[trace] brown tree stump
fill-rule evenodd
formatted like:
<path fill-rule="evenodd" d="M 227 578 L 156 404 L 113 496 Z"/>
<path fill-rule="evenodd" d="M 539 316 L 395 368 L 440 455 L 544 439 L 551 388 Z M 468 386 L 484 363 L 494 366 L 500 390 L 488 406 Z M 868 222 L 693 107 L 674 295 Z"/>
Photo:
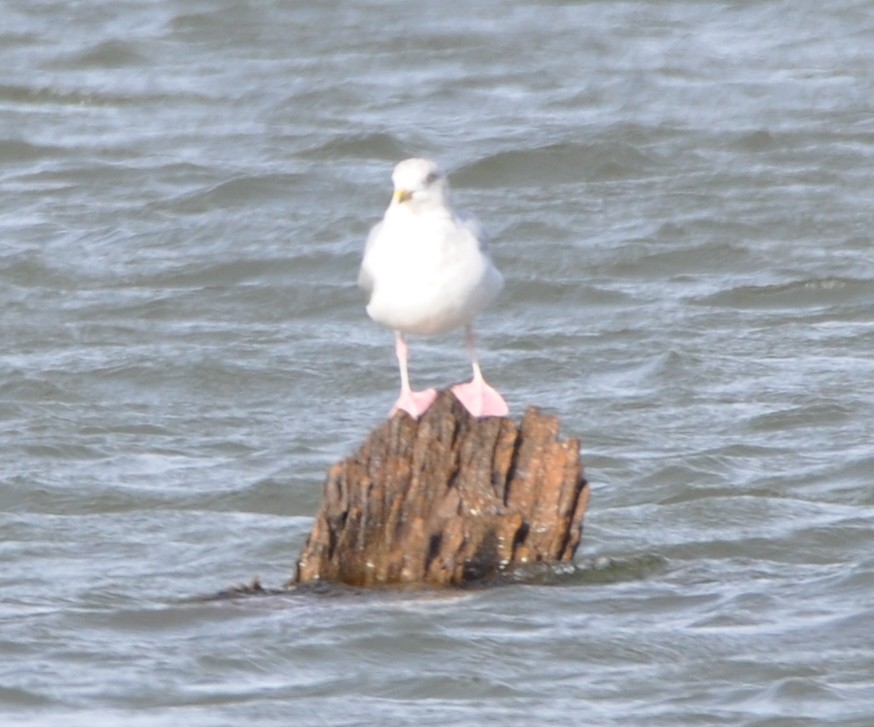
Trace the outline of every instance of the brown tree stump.
<path fill-rule="evenodd" d="M 579 439 L 558 440 L 559 420 L 529 407 L 520 426 L 507 417 L 473 418 L 449 391 L 443 391 L 420 421 L 400 412 L 377 428 L 358 452 L 329 468 L 321 508 L 297 565 L 294 582 L 332 581 L 357 586 L 388 584 L 459 585 L 482 580 L 526 564 L 570 561 L 579 543 L 589 489 L 582 473 Z"/>

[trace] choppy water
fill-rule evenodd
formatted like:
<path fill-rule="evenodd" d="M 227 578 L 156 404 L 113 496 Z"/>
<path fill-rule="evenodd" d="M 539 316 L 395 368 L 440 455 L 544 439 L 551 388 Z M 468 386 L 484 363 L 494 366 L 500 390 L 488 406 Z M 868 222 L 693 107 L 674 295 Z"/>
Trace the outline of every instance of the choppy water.
<path fill-rule="evenodd" d="M 874 13 L 870 2 L 500 2 L 464 3 L 163 1 L 11 2 L 3 4 L 0 46 L 0 722 L 18 725 L 529 725 L 874 725 L 874 493 L 874 251 Z M 479 322 L 484 370 L 518 413 L 534 402 L 561 416 L 566 433 L 581 436 L 593 494 L 575 570 L 540 581 L 464 593 L 302 594 L 204 603 L 196 599 L 259 573 L 267 586 L 283 584 L 308 532 L 326 467 L 356 446 L 392 403 L 397 383 L 390 333 L 369 322 L 354 284 L 363 240 L 389 200 L 391 166 L 411 154 L 435 157 L 450 171 L 456 203 L 475 211 L 493 234 L 492 251 L 508 282 L 504 296 Z M 414 384 L 444 386 L 468 374 L 460 336 L 412 343 Z"/>

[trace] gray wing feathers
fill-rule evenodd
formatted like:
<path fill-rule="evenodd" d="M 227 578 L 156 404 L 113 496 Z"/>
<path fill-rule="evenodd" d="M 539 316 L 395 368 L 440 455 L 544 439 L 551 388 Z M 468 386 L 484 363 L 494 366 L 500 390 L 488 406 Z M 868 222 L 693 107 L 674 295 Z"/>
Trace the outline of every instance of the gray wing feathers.
<path fill-rule="evenodd" d="M 382 221 L 374 226 L 369 235 L 365 248 L 361 267 L 360 268 L 357 281 L 359 288 L 365 292 L 369 296 L 372 294 L 374 286 L 372 275 L 366 266 L 366 260 L 368 252 L 372 246 L 382 227 Z"/>
<path fill-rule="evenodd" d="M 489 236 L 484 228 L 477 218 L 471 213 L 465 210 L 461 210 L 455 213 L 457 221 L 464 227 L 478 240 L 480 252 L 488 254 L 488 242 Z"/>

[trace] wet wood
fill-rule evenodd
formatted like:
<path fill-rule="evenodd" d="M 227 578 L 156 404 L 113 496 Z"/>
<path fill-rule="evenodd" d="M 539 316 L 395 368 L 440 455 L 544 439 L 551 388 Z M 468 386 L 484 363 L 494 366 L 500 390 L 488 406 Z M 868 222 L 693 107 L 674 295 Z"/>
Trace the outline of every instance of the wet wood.
<path fill-rule="evenodd" d="M 379 426 L 356 453 L 329 469 L 322 501 L 312 532 L 298 561 L 294 582 L 332 581 L 357 586 L 388 584 L 460 585 L 480 581 L 527 564 L 569 562 L 578 546 L 589 489 L 583 476 L 578 439 L 558 440 L 559 420 L 530 407 L 519 424 L 508 418 L 472 418 L 449 392 L 443 392 L 418 422 L 401 412 Z"/>

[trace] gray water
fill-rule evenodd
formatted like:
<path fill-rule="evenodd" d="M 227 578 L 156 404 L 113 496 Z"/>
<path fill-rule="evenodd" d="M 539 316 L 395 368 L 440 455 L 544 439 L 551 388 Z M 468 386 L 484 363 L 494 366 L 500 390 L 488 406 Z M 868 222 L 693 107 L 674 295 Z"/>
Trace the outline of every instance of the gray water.
<path fill-rule="evenodd" d="M 874 6 L 869 2 L 486 2 L 476 3 L 6 0 L 0 25 L 0 720 L 11 725 L 873 725 L 874 721 L 874 246 Z M 438 593 L 330 591 L 210 601 L 200 598 L 259 574 L 266 587 L 283 585 L 308 534 L 327 466 L 353 450 L 387 413 L 399 386 L 390 333 L 368 319 L 355 282 L 363 241 L 389 201 L 391 167 L 412 154 L 436 158 L 449 171 L 456 205 L 475 211 L 492 235 L 492 254 L 508 281 L 503 296 L 478 323 L 484 371 L 519 416 L 532 403 L 560 416 L 565 434 L 579 436 L 593 493 L 574 568 L 496 589 Z M 467 377 L 461 335 L 411 340 L 413 384 L 442 387 Z"/>

